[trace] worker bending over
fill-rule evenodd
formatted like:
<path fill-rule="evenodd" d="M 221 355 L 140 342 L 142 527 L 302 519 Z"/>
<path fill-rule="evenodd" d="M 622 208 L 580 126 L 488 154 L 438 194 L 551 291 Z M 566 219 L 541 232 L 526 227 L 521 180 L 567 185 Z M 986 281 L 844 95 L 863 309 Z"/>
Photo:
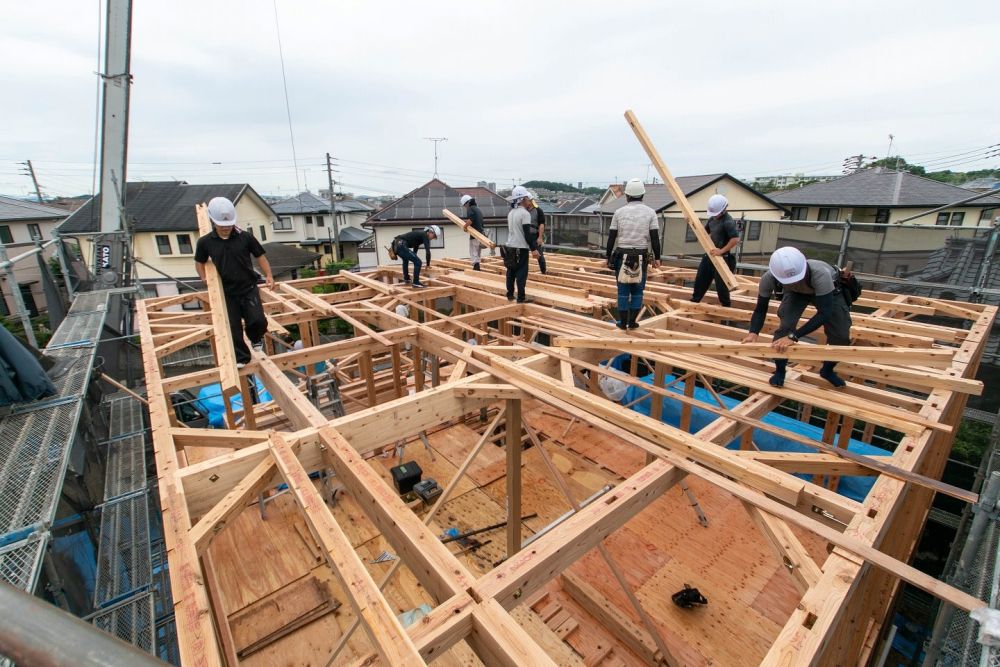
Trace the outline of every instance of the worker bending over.
<path fill-rule="evenodd" d="M 506 272 L 507 301 L 515 299 L 515 286 L 517 303 L 529 302 L 526 298 L 526 284 L 528 273 L 528 262 L 531 255 L 538 257 L 537 244 L 531 232 L 531 216 L 529 212 L 531 205 L 531 200 L 527 189 L 522 186 L 515 186 L 509 199 L 512 207 L 508 215 L 508 238 L 502 250 Z"/>
<path fill-rule="evenodd" d="M 628 181 L 624 191 L 627 203 L 614 213 L 610 228 L 607 245 L 607 264 L 615 273 L 617 283 L 618 329 L 638 329 L 638 320 L 642 306 L 648 265 L 651 260 L 655 269 L 660 266 L 660 245 L 658 220 L 654 210 L 642 203 L 646 188 L 640 179 L 634 178 Z"/>
<path fill-rule="evenodd" d="M 808 259 L 795 247 L 781 247 L 770 256 L 768 271 L 760 278 L 757 304 L 752 315 L 748 334 L 741 342 L 755 342 L 765 322 L 770 299 L 780 284 L 782 293 L 781 302 L 778 310 L 779 326 L 773 335 L 772 346 L 777 353 L 783 352 L 822 325 L 829 345 L 849 345 L 852 321 L 848 304 L 839 287 L 840 270 L 823 261 Z M 843 387 L 847 383 L 834 372 L 837 361 L 824 361 L 819 374 L 835 387 Z M 775 359 L 776 370 L 768 382 L 773 386 L 783 387 L 788 359 Z M 806 307 L 812 303 L 817 311 L 802 327 L 796 327 Z"/>
<path fill-rule="evenodd" d="M 696 275 L 691 301 L 697 303 L 701 301 L 713 280 L 720 304 L 725 307 L 731 307 L 731 302 L 729 289 L 711 261 L 709 255 L 721 256 L 731 271 L 736 270 L 736 258 L 731 252 L 739 243 L 739 231 L 736 223 L 728 212 L 728 199 L 719 193 L 711 197 L 708 202 L 708 219 L 705 228 L 714 246 L 707 254 L 703 255 Z"/>
<path fill-rule="evenodd" d="M 440 227 L 436 225 L 430 225 L 420 230 L 416 230 L 397 236 L 393 241 L 393 246 L 397 255 L 402 261 L 402 267 L 404 283 L 410 283 L 409 264 L 413 264 L 413 273 L 412 288 L 422 288 L 426 287 L 420 281 L 421 261 L 415 252 L 423 245 L 425 249 L 426 264 L 429 268 L 431 261 L 431 254 L 430 241 L 441 237 Z"/>
<path fill-rule="evenodd" d="M 540 272 L 546 275 L 546 263 L 543 249 L 545 225 L 545 216 L 544 212 L 539 205 L 537 197 L 534 193 L 530 193 L 530 199 L 531 207 L 529 211 L 531 218 L 531 229 L 530 234 L 533 236 L 537 252 L 537 260 Z"/>
<path fill-rule="evenodd" d="M 465 220 L 473 229 L 485 235 L 484 218 L 481 210 L 472 196 L 466 194 L 461 197 L 460 203 L 465 209 Z M 482 246 L 479 240 L 475 236 L 470 234 L 469 243 L 469 255 L 474 271 L 481 271 L 480 265 Z"/>
<path fill-rule="evenodd" d="M 263 247 L 252 234 L 236 229 L 237 213 L 232 201 L 223 197 L 215 197 L 208 204 L 207 213 L 215 229 L 197 240 L 194 258 L 198 275 L 202 281 L 206 281 L 206 262 L 211 259 L 218 273 L 225 297 L 228 320 L 238 367 L 242 367 L 252 359 L 244 337 L 244 326 L 254 351 L 263 352 L 263 337 L 268 326 L 257 286 L 258 275 L 253 267 L 251 257 L 256 257 L 269 289 L 275 287 L 272 272 Z"/>

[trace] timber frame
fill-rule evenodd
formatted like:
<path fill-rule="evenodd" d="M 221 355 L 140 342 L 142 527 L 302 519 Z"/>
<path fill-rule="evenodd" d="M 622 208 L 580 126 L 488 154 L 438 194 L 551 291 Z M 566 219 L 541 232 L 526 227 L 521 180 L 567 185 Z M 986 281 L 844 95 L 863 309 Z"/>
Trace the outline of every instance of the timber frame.
<path fill-rule="evenodd" d="M 976 496 L 938 481 L 968 395 L 983 391 L 974 377 L 996 307 L 867 291 L 854 307 L 856 350 L 847 351 L 838 369 L 850 382 L 845 390 L 833 390 L 816 374 L 826 349 L 803 344 L 793 348 L 785 388 L 769 387 L 770 363 L 760 345 L 739 346 L 755 302 L 756 279 L 737 275 L 732 307 L 689 303 L 691 271 L 667 267 L 650 270 L 642 327 L 625 335 L 609 318 L 615 295 L 615 280 L 601 261 L 550 254 L 548 275 L 530 275 L 528 305 L 506 302 L 500 261 L 486 258 L 475 274 L 462 261 L 439 259 L 427 272 L 427 290 L 411 290 L 395 267 L 286 282 L 262 294 L 272 333 L 297 325 L 306 347 L 287 352 L 269 335 L 266 353 L 237 371 L 216 280 L 206 293 L 148 299 L 137 304 L 144 366 L 180 652 L 183 665 L 235 665 L 227 623 L 209 591 L 216 564 L 205 558 L 212 539 L 264 489 L 286 483 L 373 648 L 384 665 L 425 664 L 464 639 L 487 665 L 544 665 L 556 662 L 508 613 L 687 475 L 698 476 L 739 499 L 794 574 L 802 598 L 761 664 L 842 664 L 862 662 L 874 649 L 901 579 L 967 610 L 986 604 L 907 566 L 936 491 L 974 502 Z M 517 424 L 523 399 L 540 401 L 579 421 L 626 439 L 646 452 L 646 465 L 598 501 L 580 509 L 525 548 L 518 528 L 507 530 L 507 559 L 485 575 L 475 576 L 365 460 L 397 442 L 498 403 L 509 424 Z M 330 468 L 436 603 L 421 622 L 404 629 L 308 475 Z M 798 441 L 803 437 L 763 423 L 762 417 L 786 401 L 796 401 L 802 414 L 825 409 L 827 432 L 811 454 L 759 452 L 752 443 L 753 429 L 766 428 Z M 227 395 L 242 393 L 245 410 L 228 413 L 229 430 L 191 429 L 177 422 L 168 395 L 220 382 Z M 605 374 L 682 403 L 681 429 L 660 422 L 661 401 L 653 401 L 649 417 L 604 398 L 597 379 Z M 308 398 L 302 372 L 328 362 L 347 394 L 348 415 L 336 418 Z M 162 362 L 172 352 L 208 339 L 216 352 L 216 368 L 169 377 Z M 847 453 L 845 443 L 856 428 L 869 437 L 875 428 L 895 434 L 893 456 L 874 458 Z M 507 427 L 507 516 L 520 517 L 520 450 Z M 874 475 L 876 484 L 861 503 L 833 492 L 842 474 Z M 811 530 L 831 545 L 825 563 L 815 564 L 788 526 Z M 733 409 L 693 397 L 698 383 L 714 393 L 721 385 L 746 397 Z M 353 337 L 320 344 L 317 322 L 338 317 L 353 328 Z M 248 376 L 261 380 L 274 400 L 251 405 Z M 610 370 L 601 363 L 624 352 L 633 354 L 631 374 Z M 715 420 L 694 433 L 689 432 L 693 407 L 711 412 Z M 207 447 L 222 448 L 214 456 L 188 464 L 189 452 Z M 653 371 L 654 386 L 634 378 L 639 360 Z M 651 661 L 677 664 L 660 639 Z M 663 388 L 667 375 L 686 379 L 684 394 Z M 207 310 L 176 312 L 169 307 L 199 299 Z M 761 339 L 777 326 L 773 306 Z M 334 293 L 314 293 L 318 285 L 335 285 Z M 929 318 L 947 318 L 954 326 L 926 323 Z M 742 437 L 739 451 L 721 446 Z"/>

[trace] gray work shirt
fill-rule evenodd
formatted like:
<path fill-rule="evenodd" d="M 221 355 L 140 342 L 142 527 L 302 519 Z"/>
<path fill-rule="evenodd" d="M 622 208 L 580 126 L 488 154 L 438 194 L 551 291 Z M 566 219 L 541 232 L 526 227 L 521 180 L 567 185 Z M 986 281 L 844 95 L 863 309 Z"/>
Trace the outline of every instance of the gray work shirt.
<path fill-rule="evenodd" d="M 517 206 L 510 211 L 508 215 L 508 237 L 505 245 L 512 248 L 520 248 L 527 249 L 530 247 L 525 238 L 524 234 L 523 225 L 530 225 L 531 217 L 528 211 L 521 206 Z"/>
<path fill-rule="evenodd" d="M 715 247 L 720 249 L 726 246 L 732 238 L 739 238 L 739 230 L 736 222 L 727 211 L 721 215 L 709 219 L 707 225 L 707 231 Z"/>
<path fill-rule="evenodd" d="M 807 261 L 808 268 L 806 276 L 800 281 L 782 286 L 783 291 L 821 296 L 833 292 L 836 288 L 836 280 L 839 275 L 839 270 L 824 261 L 811 259 Z M 758 295 L 770 298 L 775 292 L 779 283 L 769 270 L 760 278 Z"/>
<path fill-rule="evenodd" d="M 660 231 L 655 210 L 640 202 L 634 201 L 628 203 L 615 211 L 611 223 L 610 230 L 617 230 L 616 248 L 648 248 L 650 241 L 650 231 Z"/>

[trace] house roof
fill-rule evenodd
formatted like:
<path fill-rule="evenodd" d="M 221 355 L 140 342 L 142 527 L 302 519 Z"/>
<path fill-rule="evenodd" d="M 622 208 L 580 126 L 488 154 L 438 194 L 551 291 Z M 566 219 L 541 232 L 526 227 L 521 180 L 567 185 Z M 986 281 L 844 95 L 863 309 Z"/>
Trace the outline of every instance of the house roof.
<path fill-rule="evenodd" d="M 262 244 L 272 270 L 272 275 L 276 277 L 287 275 L 293 271 L 310 265 L 322 256 L 321 254 L 278 242 L 271 242 Z"/>
<path fill-rule="evenodd" d="M 467 194 L 477 199 L 481 197 L 485 199 L 495 196 L 500 196 L 488 188 L 480 186 L 473 186 L 471 187 L 459 187 L 453 188 L 463 195 Z"/>
<path fill-rule="evenodd" d="M 558 201 L 558 209 L 556 213 L 568 214 L 579 213 L 584 209 L 597 203 L 597 199 L 589 196 L 581 196 Z"/>
<path fill-rule="evenodd" d="M 330 213 L 329 201 L 307 191 L 280 201 L 272 205 L 274 212 L 280 215 L 322 213 Z M 335 208 L 338 213 L 367 212 L 375 211 L 373 207 L 356 200 L 335 201 Z"/>
<path fill-rule="evenodd" d="M 676 181 L 686 198 L 719 181 L 728 178 L 731 183 L 753 193 L 776 208 L 785 208 L 779 203 L 750 187 L 726 173 L 676 177 Z M 659 213 L 674 204 L 675 200 L 665 184 L 645 184 L 646 192 L 643 202 Z M 625 196 L 620 196 L 606 202 L 600 207 L 600 211 L 605 214 L 612 213 L 627 203 Z"/>
<path fill-rule="evenodd" d="M 459 201 L 464 191 L 471 188 L 454 188 L 435 178 L 377 211 L 368 218 L 365 225 L 395 225 L 417 223 L 437 223 L 448 222 L 441 210 L 446 209 L 460 217 L 465 213 Z M 485 189 L 475 188 L 478 194 L 474 195 L 486 221 L 497 221 L 501 219 L 505 221 L 510 208 L 508 203 L 503 197 Z"/>
<path fill-rule="evenodd" d="M 859 171 L 837 179 L 771 194 L 774 200 L 787 206 L 874 207 L 925 207 L 929 208 L 951 204 L 975 195 L 974 191 L 908 173 L 877 168 Z M 992 207 L 1000 205 L 1000 197 L 988 196 L 965 205 L 972 207 Z"/>
<path fill-rule="evenodd" d="M 339 234 L 341 242 L 355 243 L 359 243 L 371 237 L 371 232 L 353 227 L 348 226 L 339 230 Z"/>
<path fill-rule="evenodd" d="M 60 219 L 68 216 L 69 212 L 63 209 L 57 208 L 34 202 L 4 196 L 0 196 L 0 221 L 23 221 Z"/>
<path fill-rule="evenodd" d="M 258 196 L 248 184 L 219 184 L 193 185 L 180 181 L 164 182 L 131 182 L 127 184 L 126 201 L 126 215 L 133 225 L 136 232 L 160 231 L 197 231 L 198 227 L 194 206 L 218 196 L 225 197 L 236 203 L 249 191 L 267 211 L 271 211 L 263 199 Z M 99 230 L 100 195 L 97 195 L 68 217 L 59 227 L 60 234 L 95 232 Z"/>

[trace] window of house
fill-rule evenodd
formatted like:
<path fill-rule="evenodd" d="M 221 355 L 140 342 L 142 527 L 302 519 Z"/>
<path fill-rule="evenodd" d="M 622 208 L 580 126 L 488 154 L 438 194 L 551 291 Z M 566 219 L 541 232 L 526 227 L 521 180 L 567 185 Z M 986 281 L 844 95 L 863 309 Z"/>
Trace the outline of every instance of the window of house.
<path fill-rule="evenodd" d="M 319 227 L 324 227 L 325 225 L 325 216 L 320 215 L 316 215 L 318 216 L 315 216 L 316 221 L 316 225 Z"/>
<path fill-rule="evenodd" d="M 262 242 L 267 240 L 266 232 L 266 228 L 264 224 L 259 226 L 260 235 L 260 239 Z"/>
<path fill-rule="evenodd" d="M 903 277 L 908 271 L 908 265 L 896 265 L 894 272 L 895 277 Z"/>
<path fill-rule="evenodd" d="M 312 225 L 313 223 L 313 216 L 311 215 L 306 215 L 305 218 L 305 224 L 308 225 Z"/>
<path fill-rule="evenodd" d="M 287 216 L 279 216 L 276 221 L 272 222 L 274 231 L 292 231 L 292 222 L 291 217 Z"/>
<path fill-rule="evenodd" d="M 808 207 L 791 207 L 791 220 L 808 220 Z"/>
<path fill-rule="evenodd" d="M 817 219 L 820 221 L 837 221 L 840 213 L 840 208 L 827 208 L 821 207 L 819 209 Z"/>
<path fill-rule="evenodd" d="M 946 212 L 938 213 L 935 225 L 948 225 L 950 214 Z"/>
<path fill-rule="evenodd" d="M 988 222 L 992 220 L 993 214 L 995 213 L 995 209 L 983 209 L 980 216 L 980 223 L 984 222 Z"/>
<path fill-rule="evenodd" d="M 29 233 L 32 240 L 38 240 L 42 239 L 42 234 L 39 225 L 33 223 L 29 223 L 28 226 Z"/>
<path fill-rule="evenodd" d="M 886 208 L 877 208 L 875 216 L 875 224 L 888 224 L 890 215 L 890 209 Z"/>
<path fill-rule="evenodd" d="M 13 243 L 13 238 L 10 229 L 9 225 L 0 225 L 0 243 L 7 244 Z"/>
<path fill-rule="evenodd" d="M 155 239 L 159 255 L 172 255 L 172 249 L 169 235 L 156 235 Z"/>
<path fill-rule="evenodd" d="M 328 255 L 332 255 L 332 248 L 331 244 L 324 244 L 323 249 L 324 247 L 324 254 Z"/>
<path fill-rule="evenodd" d="M 758 220 L 752 220 L 748 222 L 747 235 L 747 240 L 752 241 L 757 241 L 760 239 L 762 226 L 762 222 Z"/>
<path fill-rule="evenodd" d="M 963 224 L 965 213 L 963 212 L 954 212 L 951 217 L 951 226 L 960 226 Z"/>
<path fill-rule="evenodd" d="M 693 229 L 690 225 L 686 225 L 685 230 L 685 242 L 689 243 L 698 241 L 697 236 Z"/>
<path fill-rule="evenodd" d="M 190 234 L 177 234 L 178 254 L 193 254 L 193 249 Z"/>
<path fill-rule="evenodd" d="M 198 311 L 202 310 L 202 303 L 200 299 L 194 299 L 194 300 L 182 303 L 182 310 L 189 311 Z"/>
<path fill-rule="evenodd" d="M 430 242 L 430 248 L 444 248 L 444 238 L 436 238 Z M 424 227 L 416 227 L 411 229 L 415 231 L 423 231 Z"/>

